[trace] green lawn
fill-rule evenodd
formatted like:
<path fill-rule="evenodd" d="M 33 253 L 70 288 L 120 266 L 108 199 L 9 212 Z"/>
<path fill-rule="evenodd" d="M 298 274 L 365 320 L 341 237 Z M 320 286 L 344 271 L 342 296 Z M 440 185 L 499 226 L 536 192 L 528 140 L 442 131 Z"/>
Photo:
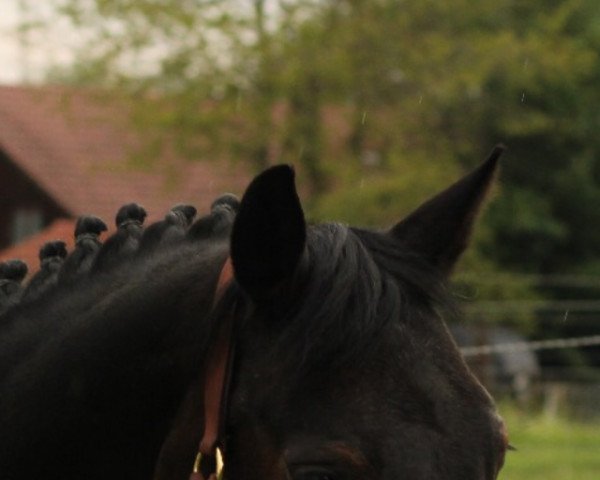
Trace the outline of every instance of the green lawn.
<path fill-rule="evenodd" d="M 517 448 L 517 452 L 508 452 L 504 468 L 498 480 L 600 480 L 600 422 L 582 423 L 571 422 L 563 419 L 547 419 L 543 417 L 519 413 L 511 408 L 500 408 L 501 412 L 506 420 L 510 434 L 511 444 Z"/>

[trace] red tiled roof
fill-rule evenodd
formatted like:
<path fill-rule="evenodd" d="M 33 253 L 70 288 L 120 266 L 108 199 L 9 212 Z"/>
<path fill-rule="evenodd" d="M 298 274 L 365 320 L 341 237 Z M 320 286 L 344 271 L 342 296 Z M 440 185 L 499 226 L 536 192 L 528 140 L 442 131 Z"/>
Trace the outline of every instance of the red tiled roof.
<path fill-rule="evenodd" d="M 151 168 L 135 169 L 130 162 L 132 149 L 139 140 L 132 128 L 127 128 L 127 111 L 113 103 L 100 103 L 88 92 L 68 92 L 64 88 L 50 87 L 37 88 L 0 86 L 0 147 L 16 165 L 63 208 L 75 217 L 84 214 L 96 214 L 111 225 L 119 205 L 134 201 L 143 205 L 149 213 L 148 221 L 158 220 L 174 204 L 183 202 L 194 204 L 200 212 L 206 211 L 214 198 L 225 191 L 241 194 L 251 176 L 240 166 L 233 168 L 220 162 L 192 161 L 172 157 L 155 162 Z"/>

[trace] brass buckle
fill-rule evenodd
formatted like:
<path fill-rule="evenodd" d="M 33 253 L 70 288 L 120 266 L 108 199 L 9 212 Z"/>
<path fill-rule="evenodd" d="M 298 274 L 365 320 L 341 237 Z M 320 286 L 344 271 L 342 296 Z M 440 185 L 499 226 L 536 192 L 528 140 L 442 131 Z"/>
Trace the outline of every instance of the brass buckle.
<path fill-rule="evenodd" d="M 217 447 L 215 452 L 216 464 L 216 472 L 218 480 L 222 480 L 223 476 L 223 469 L 224 465 L 223 458 L 221 450 Z M 203 456 L 201 452 L 198 452 L 194 463 L 193 470 L 194 473 L 200 473 L 200 467 Z"/>

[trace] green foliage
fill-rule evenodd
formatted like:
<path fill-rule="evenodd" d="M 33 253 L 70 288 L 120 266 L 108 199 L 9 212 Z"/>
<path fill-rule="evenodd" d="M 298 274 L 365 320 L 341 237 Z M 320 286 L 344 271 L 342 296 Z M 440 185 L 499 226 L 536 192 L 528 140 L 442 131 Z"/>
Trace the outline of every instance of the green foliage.
<path fill-rule="evenodd" d="M 521 68 L 502 70 L 488 80 L 497 101 L 483 116 L 487 138 L 503 138 L 511 147 L 511 155 L 504 167 L 505 192 L 494 206 L 490 221 L 494 229 L 494 235 L 485 247 L 487 253 L 509 268 L 541 272 L 576 271 L 598 256 L 596 235 L 590 225 L 597 221 L 597 209 L 593 206 L 600 193 L 599 177 L 593 173 L 598 169 L 597 139 L 598 117 L 594 110 L 598 90 L 594 88 L 599 73 L 597 25 L 600 11 L 595 1 L 532 2 L 531 8 L 518 10 L 524 17 L 514 20 L 515 30 L 522 42 Z"/>
<path fill-rule="evenodd" d="M 338 179 L 346 188 L 335 189 L 330 193 L 319 196 L 310 214 L 314 217 L 323 220 L 348 222 L 349 224 L 373 227 L 390 227 L 428 198 L 436 193 L 450 182 L 458 178 L 460 171 L 455 162 L 450 158 L 418 158 L 414 155 L 399 156 L 388 159 L 386 167 L 382 169 L 371 169 L 367 167 L 346 170 L 343 177 Z"/>
<path fill-rule="evenodd" d="M 600 178 L 600 115 L 596 106 L 600 101 L 600 4 L 595 0 L 456 0 L 448 3 L 435 0 L 96 0 L 50 0 L 46 3 L 84 33 L 74 68 L 53 77 L 74 83 L 114 88 L 131 93 L 134 122 L 147 133 L 152 152 L 174 149 L 191 157 L 226 158 L 251 162 L 257 169 L 278 160 L 297 164 L 311 198 L 311 216 L 316 219 L 335 218 L 362 224 L 389 225 L 415 206 L 415 200 L 438 190 L 480 161 L 497 140 L 510 146 L 502 174 L 503 185 L 484 222 L 485 235 L 478 237 L 471 268 L 517 270 L 535 273 L 588 271 L 600 261 L 600 233 L 590 226 L 599 222 Z"/>
<path fill-rule="evenodd" d="M 516 186 L 504 188 L 500 199 L 490 206 L 489 213 L 486 220 L 494 230 L 493 235 L 482 242 L 481 249 L 485 256 L 497 259 L 501 264 L 518 265 L 520 271 L 536 272 L 542 266 L 548 252 L 554 247 L 565 243 L 568 232 L 567 226 L 556 218 L 552 213 L 551 199 L 538 195 L 530 190 Z M 515 245 L 521 245 L 526 248 L 515 249 Z"/>

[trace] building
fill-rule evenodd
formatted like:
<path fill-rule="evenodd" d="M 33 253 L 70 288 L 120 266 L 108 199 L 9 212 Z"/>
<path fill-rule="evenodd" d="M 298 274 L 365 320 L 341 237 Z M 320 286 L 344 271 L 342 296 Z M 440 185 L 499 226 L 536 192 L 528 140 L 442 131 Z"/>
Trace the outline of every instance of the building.
<path fill-rule="evenodd" d="M 215 196 L 227 191 L 240 194 L 250 180 L 250 173 L 239 165 L 234 168 L 221 162 L 193 161 L 172 155 L 161 155 L 160 159 L 148 165 L 137 165 L 131 160 L 142 145 L 140 135 L 128 123 L 127 110 L 114 102 L 101 101 L 90 91 L 75 91 L 60 87 L 43 87 L 39 88 L 0 86 L 0 249 L 4 249 L 45 229 L 60 219 L 73 219 L 84 214 L 94 214 L 104 219 L 107 224 L 112 225 L 115 213 L 122 204 L 135 201 L 143 205 L 149 213 L 148 221 L 159 220 L 172 205 L 179 203 L 192 203 L 201 213 L 207 210 Z"/>

